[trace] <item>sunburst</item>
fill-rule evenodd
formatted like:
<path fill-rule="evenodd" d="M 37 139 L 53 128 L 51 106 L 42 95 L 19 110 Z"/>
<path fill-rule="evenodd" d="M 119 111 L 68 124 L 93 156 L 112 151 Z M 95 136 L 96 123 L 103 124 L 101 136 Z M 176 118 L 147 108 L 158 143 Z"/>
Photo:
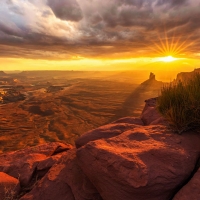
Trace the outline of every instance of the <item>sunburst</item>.
<path fill-rule="evenodd" d="M 176 36 L 175 31 L 173 32 L 172 36 L 169 37 L 166 31 L 164 31 L 164 33 L 161 38 L 160 34 L 157 34 L 158 41 L 151 42 L 154 44 L 150 47 L 158 56 L 160 61 L 166 62 L 170 62 L 175 61 L 179 59 L 183 59 L 183 55 L 185 55 L 188 48 L 192 46 L 193 44 L 194 43 L 189 41 L 191 35 L 189 35 L 185 38 L 184 36 Z"/>

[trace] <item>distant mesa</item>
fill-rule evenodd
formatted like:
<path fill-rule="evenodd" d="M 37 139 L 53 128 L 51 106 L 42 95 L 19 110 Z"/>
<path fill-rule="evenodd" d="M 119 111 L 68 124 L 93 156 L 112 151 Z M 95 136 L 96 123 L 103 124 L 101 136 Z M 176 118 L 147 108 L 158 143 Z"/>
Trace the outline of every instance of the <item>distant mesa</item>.
<path fill-rule="evenodd" d="M 51 77 L 60 76 L 64 76 L 68 75 L 67 76 L 71 74 L 75 74 L 80 75 L 78 74 L 82 74 L 85 72 L 78 71 L 74 72 L 72 71 L 68 71 L 52 70 L 41 70 L 37 71 L 23 71 L 19 74 L 23 76 L 39 77 Z"/>
<path fill-rule="evenodd" d="M 21 73 L 21 70 L 13 70 L 5 71 L 7 70 L 3 71 L 8 75 L 13 75 Z"/>
<path fill-rule="evenodd" d="M 4 71 L 0 71 L 0 76 L 6 76 L 7 75 Z"/>
<path fill-rule="evenodd" d="M 151 72 L 149 78 L 149 80 L 157 80 L 155 78 L 155 74 Z"/>
<path fill-rule="evenodd" d="M 141 82 L 141 86 L 154 86 L 152 87 L 157 86 L 159 87 L 163 85 L 163 82 L 161 81 L 157 81 L 156 78 L 155 74 L 151 72 L 150 71 L 149 79 L 147 80 L 142 83 Z"/>
<path fill-rule="evenodd" d="M 176 81 L 184 81 L 190 79 L 194 76 L 195 73 L 200 73 L 200 68 L 195 69 L 194 71 L 190 72 L 182 72 L 178 74 L 177 73 L 177 77 Z"/>

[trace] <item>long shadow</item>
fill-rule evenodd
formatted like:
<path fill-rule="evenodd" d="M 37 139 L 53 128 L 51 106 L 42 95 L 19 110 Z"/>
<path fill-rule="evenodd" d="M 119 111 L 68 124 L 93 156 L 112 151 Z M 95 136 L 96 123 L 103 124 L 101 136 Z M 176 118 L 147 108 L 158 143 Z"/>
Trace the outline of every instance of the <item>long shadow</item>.
<path fill-rule="evenodd" d="M 140 116 L 142 111 L 145 104 L 145 100 L 150 98 L 157 97 L 161 88 L 163 84 L 162 82 L 156 81 L 146 81 L 138 86 L 128 97 L 124 102 L 121 107 L 120 109 L 116 110 L 115 115 L 110 119 L 108 123 L 109 123 L 116 120 L 120 118 L 127 117 L 127 116 L 138 117 Z"/>

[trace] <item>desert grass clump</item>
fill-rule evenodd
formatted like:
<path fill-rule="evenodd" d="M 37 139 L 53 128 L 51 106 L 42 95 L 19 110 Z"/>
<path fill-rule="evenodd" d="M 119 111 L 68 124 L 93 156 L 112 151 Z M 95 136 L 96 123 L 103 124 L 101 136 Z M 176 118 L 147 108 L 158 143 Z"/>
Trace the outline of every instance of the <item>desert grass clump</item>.
<path fill-rule="evenodd" d="M 185 131 L 199 127 L 200 127 L 200 74 L 196 73 L 192 78 L 186 81 L 180 81 L 174 82 L 164 86 L 161 90 L 160 96 L 159 96 L 157 104 L 158 111 L 167 119 L 170 125 L 174 130 L 180 134 Z"/>

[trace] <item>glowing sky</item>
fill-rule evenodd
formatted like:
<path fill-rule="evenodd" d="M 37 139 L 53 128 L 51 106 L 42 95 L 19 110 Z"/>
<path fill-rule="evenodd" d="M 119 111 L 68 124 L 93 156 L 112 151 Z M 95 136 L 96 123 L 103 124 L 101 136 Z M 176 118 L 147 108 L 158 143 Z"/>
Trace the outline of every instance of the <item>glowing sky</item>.
<path fill-rule="evenodd" d="M 0 69 L 54 69 L 96 70 L 137 69 L 150 63 L 165 62 L 167 56 L 170 64 L 179 61 L 180 69 L 186 67 L 187 69 L 199 67 L 200 51 L 200 0 L 0 0 Z M 169 55 L 179 59 L 177 60 L 170 59 Z"/>

